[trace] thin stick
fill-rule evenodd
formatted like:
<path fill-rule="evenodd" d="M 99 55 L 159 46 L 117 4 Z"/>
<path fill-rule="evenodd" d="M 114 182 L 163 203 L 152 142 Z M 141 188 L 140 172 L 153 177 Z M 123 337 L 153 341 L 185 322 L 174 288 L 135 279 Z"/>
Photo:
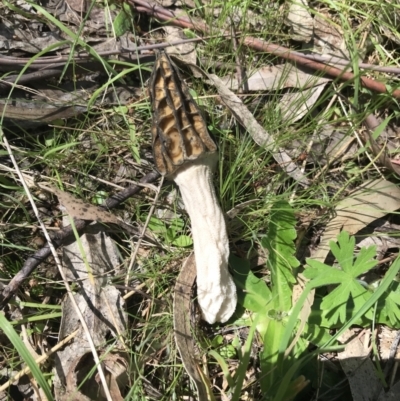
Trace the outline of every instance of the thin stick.
<path fill-rule="evenodd" d="M 60 349 L 73 338 L 76 336 L 79 330 L 77 329 L 57 344 L 47 352 L 36 359 L 35 360 L 36 364 L 40 364 L 44 362 L 53 354 Z M 27 366 L 10 379 L 7 382 L 0 386 L 0 393 L 4 391 L 11 385 L 17 381 L 23 376 L 30 373 L 30 368 Z"/>

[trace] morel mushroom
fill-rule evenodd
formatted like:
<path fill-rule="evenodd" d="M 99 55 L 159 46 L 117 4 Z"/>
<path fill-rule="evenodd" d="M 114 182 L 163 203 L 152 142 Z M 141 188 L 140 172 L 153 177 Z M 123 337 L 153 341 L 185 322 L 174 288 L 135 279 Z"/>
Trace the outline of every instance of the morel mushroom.
<path fill-rule="evenodd" d="M 237 298 L 235 285 L 228 269 L 229 247 L 225 221 L 215 193 L 212 181 L 212 171 L 217 161 L 216 145 L 209 135 L 205 121 L 197 105 L 192 98 L 186 85 L 180 77 L 176 66 L 166 53 L 161 53 L 157 59 L 152 75 L 149 89 L 153 110 L 153 122 L 152 126 L 153 150 L 156 166 L 160 173 L 175 181 L 180 189 L 185 206 L 191 220 L 197 275 L 197 283 L 198 301 L 205 320 L 210 323 L 227 321 L 232 315 L 236 307 Z"/>

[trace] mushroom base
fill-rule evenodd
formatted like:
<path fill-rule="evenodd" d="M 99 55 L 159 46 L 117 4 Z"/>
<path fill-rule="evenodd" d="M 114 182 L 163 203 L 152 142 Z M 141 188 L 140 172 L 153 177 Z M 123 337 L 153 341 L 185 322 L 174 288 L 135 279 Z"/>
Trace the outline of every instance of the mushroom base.
<path fill-rule="evenodd" d="M 203 317 L 208 323 L 225 322 L 231 317 L 235 310 L 237 301 L 236 287 L 228 269 L 229 246 L 225 220 L 218 202 L 212 180 L 212 159 L 202 158 L 183 167 L 175 174 L 174 179 L 180 189 L 184 203 L 191 220 L 192 231 L 197 272 L 197 280 L 198 302 L 203 313 Z"/>

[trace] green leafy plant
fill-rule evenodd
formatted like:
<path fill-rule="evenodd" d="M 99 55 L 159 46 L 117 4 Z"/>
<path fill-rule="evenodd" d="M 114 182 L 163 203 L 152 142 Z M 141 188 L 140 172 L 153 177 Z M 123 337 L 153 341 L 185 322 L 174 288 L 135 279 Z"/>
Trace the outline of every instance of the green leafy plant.
<path fill-rule="evenodd" d="M 251 325 L 253 321 L 264 345 L 260 355 L 261 378 L 260 383 L 262 391 L 273 401 L 293 399 L 308 383 L 301 374 L 304 365 L 311 362 L 316 354 L 323 352 L 330 346 L 336 347 L 338 335 L 333 336 L 327 331 L 331 328 L 339 328 L 338 334 L 349 322 L 365 326 L 371 324 L 373 317 L 379 322 L 398 327 L 400 312 L 400 285 L 395 281 L 388 285 L 389 280 L 393 280 L 393 272 L 376 286 L 369 285 L 359 278 L 377 265 L 375 246 L 364 247 L 356 253 L 355 238 L 343 231 L 337 236 L 337 242 L 330 241 L 330 250 L 337 261 L 334 267 L 309 258 L 303 275 L 309 280 L 296 304 L 292 305 L 293 287 L 295 280 L 295 269 L 300 265 L 295 256 L 294 241 L 296 237 L 294 212 L 288 203 L 279 200 L 272 206 L 266 235 L 261 242 L 268 252 L 267 266 L 271 274 L 270 284 L 259 278 L 250 270 L 248 262 L 232 256 L 231 261 L 238 290 L 238 301 L 242 307 L 252 312 L 250 316 L 238 319 L 235 323 Z M 296 329 L 306 298 L 311 290 L 322 286 L 324 291 L 314 299 L 310 316 L 302 328 Z M 307 348 L 310 343 L 319 348 L 311 354 Z M 377 313 L 373 316 L 372 307 L 379 299 Z M 290 353 L 286 352 L 293 338 L 296 342 Z"/>
<path fill-rule="evenodd" d="M 193 241 L 189 236 L 182 233 L 185 227 L 185 222 L 180 218 L 175 218 L 167 224 L 163 221 L 154 216 L 152 216 L 149 223 L 149 229 L 153 231 L 154 233 L 162 236 L 168 244 L 179 247 L 187 247 L 192 245 Z"/>
<path fill-rule="evenodd" d="M 133 15 L 132 12 L 130 5 L 126 3 L 122 3 L 122 8 L 116 17 L 113 22 L 114 32 L 117 37 L 121 36 L 128 31 L 131 27 Z"/>
<path fill-rule="evenodd" d="M 314 285 L 318 286 L 331 285 L 338 285 L 335 289 L 325 296 L 320 306 L 329 323 L 333 325 L 339 322 L 344 323 L 347 319 L 351 317 L 352 311 L 360 309 L 361 307 L 371 295 L 371 292 L 356 278 L 368 271 L 376 265 L 377 261 L 373 259 L 376 254 L 376 246 L 361 249 L 358 255 L 354 258 L 355 246 L 355 238 L 350 236 L 346 231 L 342 231 L 339 235 L 337 244 L 333 241 L 330 242 L 330 248 L 337 261 L 340 268 L 334 268 L 316 260 L 307 259 L 307 266 L 303 276 L 313 281 Z M 366 317 L 372 320 L 372 312 L 368 311 Z"/>
<path fill-rule="evenodd" d="M 295 257 L 295 247 L 293 242 L 296 237 L 295 225 L 296 221 L 293 210 L 286 201 L 278 201 L 272 207 L 270 213 L 270 219 L 267 229 L 267 235 L 260 241 L 268 252 L 268 259 L 267 266 L 270 270 L 271 276 L 271 289 L 263 279 L 259 278 L 250 271 L 248 262 L 232 257 L 230 264 L 234 267 L 236 284 L 239 290 L 238 303 L 254 313 L 248 324 L 253 319 L 256 323 L 256 327 L 262 339 L 264 347 L 260 354 L 261 374 L 262 378 L 260 382 L 263 393 L 273 395 L 276 385 L 283 376 L 285 362 L 279 366 L 279 346 L 281 337 L 285 329 L 285 323 L 292 305 L 292 287 L 295 280 L 293 269 L 299 266 L 299 262 Z M 289 392 L 294 391 L 291 395 L 286 394 L 289 399 L 304 387 L 289 386 Z"/>

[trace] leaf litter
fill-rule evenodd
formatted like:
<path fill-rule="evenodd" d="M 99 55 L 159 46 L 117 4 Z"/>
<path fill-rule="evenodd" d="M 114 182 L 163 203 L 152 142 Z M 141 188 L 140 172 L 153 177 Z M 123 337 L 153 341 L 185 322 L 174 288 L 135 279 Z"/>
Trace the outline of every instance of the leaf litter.
<path fill-rule="evenodd" d="M 372 267 L 373 244 L 360 244 L 358 255 L 354 259 L 346 256 L 357 254 L 352 236 L 375 220 L 381 219 L 400 208 L 397 184 L 384 180 L 368 181 L 343 201 L 339 202 L 335 209 L 336 216 L 327 225 L 318 249 L 311 256 L 314 261 L 320 262 L 313 267 L 327 280 L 334 281 L 334 275 L 341 284 L 342 298 L 360 295 L 359 303 L 367 294 L 357 275 Z M 282 238 L 276 237 L 276 243 L 277 255 L 278 270 L 273 273 L 274 279 L 287 284 L 270 289 L 270 284 L 245 267 L 245 261 L 233 261 L 232 265 L 238 269 L 237 283 L 242 295 L 242 306 L 253 312 L 260 314 L 267 309 L 270 315 L 256 326 L 264 338 L 258 347 L 264 347 L 260 354 L 261 365 L 263 370 L 282 362 L 277 358 L 270 359 L 270 353 L 279 348 L 277 341 L 266 342 L 271 339 L 278 340 L 285 331 L 280 319 L 286 319 L 282 314 L 289 305 L 295 305 L 308 281 L 300 282 L 301 277 L 289 274 L 289 268 L 296 268 L 292 235 L 281 242 Z M 249 89 L 255 91 L 281 90 L 287 88 L 295 89 L 294 93 L 285 93 L 279 105 L 284 121 L 293 124 L 308 114 L 318 101 L 321 93 L 329 83 L 329 78 L 319 78 L 311 72 L 303 71 L 301 67 L 285 64 L 258 68 L 248 77 Z M 334 54 L 349 58 L 342 32 L 334 26 L 328 15 L 312 14 L 308 11 L 310 5 L 304 0 L 291 3 L 286 23 L 290 26 L 291 39 L 302 43 L 303 49 L 313 49 L 325 54 Z M 133 38 L 129 34 L 130 28 L 124 13 L 113 11 L 109 16 L 95 6 L 86 22 L 82 25 L 82 11 L 87 11 L 84 2 L 60 1 L 60 6 L 51 10 L 51 1 L 47 8 L 62 20 L 74 26 L 74 32 L 78 32 L 80 26 L 84 26 L 84 33 L 92 36 L 92 43 L 97 42 L 102 50 L 109 50 L 123 42 L 128 43 Z M 250 133 L 256 143 L 263 147 L 267 144 L 281 167 L 296 181 L 301 183 L 306 187 L 312 183 L 298 167 L 285 149 L 275 147 L 276 138 L 272 138 L 258 123 L 240 99 L 223 87 L 239 88 L 240 82 L 230 74 L 221 85 L 215 78 L 220 95 L 226 93 L 226 104 L 232 113 Z M 366 360 L 365 371 L 359 370 L 357 374 L 349 374 L 348 378 L 354 399 L 361 395 L 367 386 L 365 378 L 373 374 L 365 346 L 360 347 L 360 341 L 352 340 L 346 349 L 347 353 L 337 353 L 345 370 L 352 368 L 345 364 L 349 358 Z M 73 217 L 122 224 L 115 215 L 97 208 L 58 190 L 53 190 L 62 204 L 67 203 L 67 212 Z M 21 51 L 36 53 L 38 47 L 42 49 L 55 41 L 53 33 L 49 34 L 46 40 L 39 37 L 29 43 L 19 40 L 21 31 L 16 31 L 14 37 L 6 39 L 4 30 L 0 30 L 3 40 L 10 40 L 10 51 Z M 297 328 L 296 337 L 290 347 L 299 355 L 307 345 L 302 333 L 312 337 L 311 320 L 306 324 L 311 312 L 314 296 L 308 298 L 308 306 L 303 308 L 302 325 Z M 399 316 L 398 312 L 399 300 L 398 291 L 393 287 L 385 298 L 387 316 L 379 315 L 379 321 L 386 318 L 387 324 L 395 326 Z M 322 317 L 326 325 L 337 323 L 343 319 L 344 309 L 334 288 L 321 303 L 321 307 L 336 305 L 336 310 L 331 317 Z M 100 37 L 100 32 L 107 31 L 107 21 L 113 21 L 119 41 L 110 41 L 106 44 Z M 253 27 L 257 26 L 256 14 L 239 10 L 233 16 L 233 23 L 239 23 L 244 14 Z M 346 267 L 341 271 L 323 264 L 330 250 L 334 253 L 339 264 Z M 72 364 L 70 370 L 75 372 L 68 377 L 70 389 L 74 390 L 79 385 L 74 375 L 78 365 Z M 280 226 L 279 230 L 296 232 L 295 221 L 288 219 L 288 226 Z M 294 277 L 299 281 L 300 293 L 290 299 L 296 289 L 290 290 Z M 306 386 L 307 381 L 297 376 L 290 385 Z M 270 223 L 279 226 L 278 216 L 271 215 Z M 273 244 L 275 231 L 270 229 L 267 238 Z M 29 23 L 21 13 L 14 18 L 20 22 Z M 171 35 L 182 36 L 182 32 L 175 28 L 170 30 Z M 122 356 L 117 355 L 118 364 L 126 371 Z M 173 5 L 179 8 L 180 2 L 162 2 L 163 6 Z M 324 338 L 331 335 L 320 327 L 319 335 Z M 381 393 L 379 400 L 390 399 L 390 394 Z M 350 277 L 346 289 L 343 285 L 346 273 Z M 109 251 L 101 248 L 99 254 L 110 255 Z M 263 382 L 264 391 L 273 383 Z M 347 334 L 354 337 L 357 332 L 353 329 Z M 194 46 L 190 46 L 191 55 L 195 57 Z M 195 7 L 194 3 L 185 2 L 186 6 Z M 86 252 L 92 252 L 89 245 L 85 245 Z M 387 156 L 383 163 L 390 168 Z M 60 51 L 68 51 L 69 47 L 65 45 Z M 396 384 L 392 389 L 392 394 L 396 394 Z M 91 272 L 86 266 L 82 271 Z M 274 373 L 268 380 L 279 375 Z M 30 47 L 33 42 L 37 48 Z M 33 11 L 28 5 L 27 11 Z M 62 31 L 60 37 L 66 37 Z M 372 146 L 377 147 L 371 139 Z M 221 11 L 215 10 L 216 15 Z"/>
<path fill-rule="evenodd" d="M 127 350 L 121 336 L 127 329 L 127 316 L 125 303 L 119 290 L 107 282 L 115 274 L 119 272 L 119 259 L 115 244 L 101 228 L 91 226 L 92 233 L 86 233 L 77 240 L 63 247 L 63 264 L 67 278 L 76 284 L 78 288 L 74 296 L 77 304 L 85 320 L 90 335 L 99 353 L 104 355 L 101 360 L 107 376 L 113 401 L 123 400 L 124 387 L 129 385 Z M 81 375 L 87 375 L 94 365 L 88 340 L 69 296 L 63 300 L 62 307 L 63 314 L 59 334 L 59 341 L 73 331 L 78 330 L 77 336 L 61 351 L 56 354 L 54 372 L 54 386 L 57 399 L 61 401 L 72 399 L 87 400 L 95 399 L 101 391 L 101 386 L 93 377 L 77 390 Z M 110 335 L 116 339 L 112 353 L 108 353 L 106 340 Z M 64 216 L 64 225 L 69 226 L 69 218 Z"/>

